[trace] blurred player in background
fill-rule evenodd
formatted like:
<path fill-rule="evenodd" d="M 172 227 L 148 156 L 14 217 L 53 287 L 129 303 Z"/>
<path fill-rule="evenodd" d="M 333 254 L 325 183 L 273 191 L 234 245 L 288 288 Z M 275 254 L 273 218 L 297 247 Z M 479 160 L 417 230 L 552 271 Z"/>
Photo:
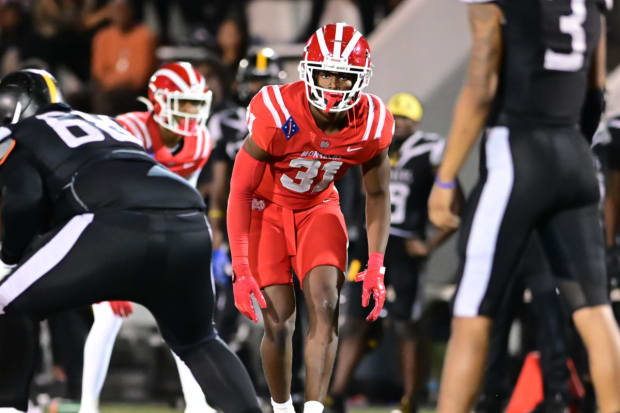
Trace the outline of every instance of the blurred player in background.
<path fill-rule="evenodd" d="M 104 300 L 129 300 L 143 304 L 154 316 L 165 340 L 192 370 L 203 390 L 209 390 L 210 400 L 225 412 L 260 413 L 251 381 L 241 363 L 219 338 L 213 326 L 214 294 L 209 268 L 211 243 L 204 202 L 197 191 L 185 180 L 165 168 L 144 152 L 142 142 L 109 117 L 74 111 L 63 102 L 55 80 L 47 71 L 24 70 L 9 74 L 0 81 L 0 180 L 3 193 L 0 292 L 0 329 L 3 341 L 12 345 L 0 347 L 0 406 L 24 411 L 27 407 L 28 391 L 34 367 L 37 341 L 32 324 L 52 313 Z M 190 130 L 187 120 L 180 122 L 182 130 Z"/>
<path fill-rule="evenodd" d="M 616 318 L 620 323 L 620 246 L 618 242 L 618 227 L 620 220 L 620 115 L 616 115 L 607 120 L 604 125 L 608 133 L 609 141 L 599 145 L 596 139 L 593 143 L 595 152 L 602 164 L 603 176 L 603 184 L 605 188 L 605 196 L 603 205 L 606 234 L 606 253 L 607 267 L 612 304 Z"/>
<path fill-rule="evenodd" d="M 232 254 L 234 277 L 233 285 L 236 306 L 247 318 L 257 321 L 251 297 L 252 293 L 261 305 L 265 330 L 261 348 L 264 370 L 271 393 L 274 412 L 294 412 L 291 397 L 291 380 L 292 338 L 296 314 L 296 308 L 292 277 L 294 271 L 302 287 L 309 315 L 309 326 L 305 346 L 306 383 L 304 413 L 322 412 L 338 344 L 337 327 L 339 292 L 344 281 L 347 241 L 346 228 L 333 182 L 352 165 L 363 165 L 369 252 L 368 269 L 357 276 L 363 283 L 363 305 L 367 307 L 371 294 L 376 304 L 367 319 L 374 321 L 379 315 L 385 299 L 383 258 L 388 237 L 390 216 L 388 147 L 393 134 L 393 117 L 380 99 L 362 91 L 369 83 L 372 71 L 369 46 L 365 38 L 354 28 L 344 23 L 322 26 L 308 40 L 299 69 L 302 80 L 281 86 L 266 86 L 251 100 L 247 115 L 249 134 L 235 160 L 227 213 L 228 234 Z"/>
<path fill-rule="evenodd" d="M 390 187 L 391 213 L 391 224 L 385 259 L 387 271 L 386 279 L 387 297 L 386 308 L 389 319 L 398 339 L 398 355 L 402 373 L 404 393 L 402 398 L 400 412 L 405 413 L 417 412 L 415 394 L 417 389 L 416 342 L 416 321 L 421 316 L 420 289 L 420 274 L 426 259 L 454 230 L 439 230 L 429 239 L 427 235 L 427 200 L 434 182 L 435 171 L 443 152 L 444 140 L 436 134 L 425 132 L 417 129 L 423 115 L 422 105 L 416 97 L 407 93 L 398 93 L 388 100 L 388 108 L 394 116 L 395 124 L 394 138 L 389 148 L 391 171 Z M 342 331 L 342 337 L 330 393 L 333 400 L 329 411 L 345 412 L 345 397 L 348 386 L 358 364 L 366 351 L 371 325 L 365 321 L 369 311 L 360 306 L 360 289 L 358 283 L 351 283 L 345 287 L 347 315 Z M 353 276 L 359 268 L 360 262 L 354 259 L 350 272 Z"/>
<path fill-rule="evenodd" d="M 460 242 L 461 278 L 454 302 L 452 331 L 442 375 L 439 402 L 439 413 L 463 413 L 470 412 L 482 379 L 488 348 L 491 324 L 505 295 L 519 257 L 532 233 L 539 235 L 560 291 L 570 307 L 575 324 L 588 350 L 590 369 L 600 410 L 605 413 L 620 413 L 620 333 L 609 304 L 603 240 L 598 211 L 599 192 L 590 147 L 578 127 L 584 104 L 598 106 L 598 122 L 605 78 L 605 56 L 603 27 L 605 2 L 597 0 L 520 1 L 466 0 L 473 42 L 470 54 L 469 71 L 455 108 L 450 136 L 429 201 L 429 212 L 432 222 L 442 228 L 456 228 L 460 219 L 450 211 L 456 177 L 483 128 L 487 126 L 481 148 L 481 175 L 464 212 Z"/>
<path fill-rule="evenodd" d="M 212 141 L 205 124 L 209 114 L 212 96 L 204 78 L 192 65 L 186 62 L 173 62 L 161 66 L 152 76 L 149 82 L 148 112 L 131 112 L 117 116 L 116 120 L 135 136 L 141 140 L 147 153 L 170 170 L 186 179 L 195 187 L 198 177 L 212 150 Z M 129 316 L 134 311 L 130 302 L 113 301 L 93 304 L 94 323 L 84 348 L 84 372 L 82 382 L 82 396 L 80 413 L 95 413 L 99 411 L 99 396 L 105 380 L 114 343 L 121 326 L 123 317 Z M 214 412 L 207 404 L 200 387 L 187 367 L 173 351 L 174 359 L 177 365 L 186 405 L 185 413 Z"/>

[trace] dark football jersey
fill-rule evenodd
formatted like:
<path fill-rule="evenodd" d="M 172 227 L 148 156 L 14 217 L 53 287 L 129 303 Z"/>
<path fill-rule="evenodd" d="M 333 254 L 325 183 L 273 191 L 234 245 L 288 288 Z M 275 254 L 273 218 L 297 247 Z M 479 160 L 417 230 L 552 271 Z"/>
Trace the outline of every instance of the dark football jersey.
<path fill-rule="evenodd" d="M 601 196 L 601 203 L 604 199 L 606 194 L 606 185 L 607 187 L 606 177 L 610 170 L 620 170 L 620 114 L 601 123 L 593 138 L 592 147 Z"/>
<path fill-rule="evenodd" d="M 434 182 L 435 170 L 441 159 L 445 142 L 439 135 L 418 131 L 403 142 L 398 150 L 390 154 L 391 169 L 390 192 L 392 208 L 391 213 L 391 223 L 390 234 L 407 238 L 425 238 L 425 230 L 427 222 L 427 201 Z"/>
<path fill-rule="evenodd" d="M 16 257 L 35 234 L 42 231 L 41 225 L 45 223 L 50 227 L 81 213 L 125 209 L 204 209 L 204 204 L 198 192 L 182 178 L 169 171 L 146 154 L 142 148 L 139 140 L 109 117 L 89 114 L 71 110 L 67 105 L 55 104 L 46 107 L 36 115 L 6 127 L 0 127 L 0 148 L 2 155 L 0 170 L 0 184 L 5 195 L 3 204 L 2 227 L 3 257 L 10 253 Z"/>
<path fill-rule="evenodd" d="M 212 154 L 213 161 L 224 161 L 232 165 L 238 151 L 239 151 L 248 132 L 246 120 L 246 111 L 245 107 L 237 106 L 233 106 L 214 113 L 211 117 L 208 124 L 208 128 L 215 142 L 215 147 Z"/>
<path fill-rule="evenodd" d="M 504 16 L 502 35 L 503 46 L 501 76 L 493 113 L 489 119 L 491 124 L 504 123 L 502 115 L 541 124 L 556 125 L 571 125 L 579 122 L 588 82 L 587 77 L 592 55 L 600 36 L 600 16 L 607 3 L 603 0 L 497 0 L 493 1 L 479 0 L 463 0 L 470 3 L 494 2 L 501 8 Z"/>

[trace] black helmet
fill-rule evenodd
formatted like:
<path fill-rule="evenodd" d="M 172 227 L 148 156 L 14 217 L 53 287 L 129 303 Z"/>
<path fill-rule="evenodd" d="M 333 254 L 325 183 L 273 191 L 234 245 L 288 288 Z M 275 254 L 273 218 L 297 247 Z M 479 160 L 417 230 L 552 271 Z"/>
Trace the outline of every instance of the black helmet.
<path fill-rule="evenodd" d="M 272 48 L 262 48 L 250 53 L 240 61 L 236 77 L 237 85 L 237 92 L 239 100 L 242 104 L 247 105 L 252 98 L 263 85 L 280 84 L 286 77 L 286 73 L 283 71 L 281 61 Z"/>
<path fill-rule="evenodd" d="M 0 125 L 15 123 L 26 118 L 34 115 L 41 107 L 51 103 L 55 103 L 64 102 L 61 92 L 54 77 L 49 73 L 43 70 L 33 69 L 26 69 L 9 73 L 0 80 Z"/>

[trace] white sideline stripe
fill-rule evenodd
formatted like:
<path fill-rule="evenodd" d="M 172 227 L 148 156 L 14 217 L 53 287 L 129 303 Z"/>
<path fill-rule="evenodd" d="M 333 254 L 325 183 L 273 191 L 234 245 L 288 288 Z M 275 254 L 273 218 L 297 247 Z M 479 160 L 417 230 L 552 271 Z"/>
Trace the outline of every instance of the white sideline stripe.
<path fill-rule="evenodd" d="M 386 109 L 384 104 L 381 99 L 375 96 L 373 97 L 376 97 L 379 103 L 380 107 L 379 121 L 378 124 L 374 138 L 375 139 L 376 139 L 380 138 L 382 134 L 382 130 L 384 126 L 386 115 Z"/>
<path fill-rule="evenodd" d="M 190 92 L 189 86 L 184 79 L 180 77 L 177 73 L 169 69 L 160 69 L 152 76 L 158 76 L 160 75 L 168 77 L 179 89 L 186 93 Z"/>
<path fill-rule="evenodd" d="M 333 54 L 334 58 L 340 58 L 341 56 L 342 42 L 343 35 L 344 23 L 340 22 L 336 24 L 336 28 Z"/>
<path fill-rule="evenodd" d="M 512 190 L 514 181 L 514 169 L 509 139 L 509 130 L 505 127 L 494 127 L 489 130 L 485 149 L 486 155 L 487 178 L 480 197 L 473 220 L 466 248 L 465 267 L 456 298 L 454 308 L 454 316 L 461 317 L 472 317 L 478 315 L 481 303 L 488 289 L 498 235 Z"/>
<path fill-rule="evenodd" d="M 348 44 L 344 50 L 341 56 L 344 59 L 348 59 L 355 46 L 359 40 L 362 36 L 362 35 L 359 31 L 355 31 L 355 32 Z"/>
<path fill-rule="evenodd" d="M 330 55 L 329 50 L 325 41 L 323 30 L 323 28 L 319 28 L 316 32 L 319 45 L 321 52 L 322 53 L 324 58 L 326 58 Z"/>
<path fill-rule="evenodd" d="M 289 119 L 290 115 L 283 101 L 283 100 L 279 87 L 275 85 L 269 87 L 273 88 L 272 89 L 276 98 L 276 100 L 280 108 L 284 115 L 285 121 L 285 122 Z"/>
<path fill-rule="evenodd" d="M 58 233 L 32 256 L 12 273 L 0 287 L 0 314 L 3 314 L 4 308 L 17 298 L 27 289 L 57 265 L 71 250 L 81 235 L 92 221 L 95 215 L 91 213 L 74 216 Z"/>
<path fill-rule="evenodd" d="M 280 128 L 282 127 L 282 123 L 280 119 L 279 115 L 275 109 L 268 94 L 268 87 L 263 87 L 261 94 L 264 102 L 268 109 L 271 113 L 274 120 L 279 129 Z"/>
<path fill-rule="evenodd" d="M 369 107 L 368 112 L 369 110 L 366 129 L 362 140 L 364 141 L 368 140 L 374 119 L 374 103 L 372 97 L 368 94 L 364 94 L 364 96 L 368 99 Z"/>

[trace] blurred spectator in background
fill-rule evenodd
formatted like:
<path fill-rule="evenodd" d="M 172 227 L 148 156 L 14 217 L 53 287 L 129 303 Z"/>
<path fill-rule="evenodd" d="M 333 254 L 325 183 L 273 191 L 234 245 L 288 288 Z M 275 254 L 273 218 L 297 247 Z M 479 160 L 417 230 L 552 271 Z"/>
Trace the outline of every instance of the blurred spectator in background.
<path fill-rule="evenodd" d="M 33 15 L 35 28 L 37 35 L 37 42 L 32 52 L 33 56 L 41 58 L 50 64 L 52 70 L 56 72 L 61 65 L 68 69 L 83 82 L 88 80 L 90 76 L 90 61 L 91 41 L 93 33 L 89 30 L 97 26 L 102 21 L 95 19 L 85 19 L 88 14 L 96 10 L 96 0 L 37 0 L 34 4 Z M 86 26 L 86 22 L 91 26 Z"/>
<path fill-rule="evenodd" d="M 25 7 L 22 3 L 16 0 L 8 0 L 10 1 L 0 2 L 0 75 L 19 69 L 19 61 L 26 55 L 27 44 L 31 37 L 29 34 L 29 28 L 31 24 L 29 16 Z"/>
<path fill-rule="evenodd" d="M 185 0 L 151 0 L 156 11 L 158 24 L 160 29 L 160 40 L 162 44 L 188 43 L 193 44 L 199 44 L 211 46 L 215 45 L 216 32 L 221 22 L 232 12 L 240 15 L 242 22 L 246 25 L 247 19 L 245 12 L 245 6 L 246 0 L 215 0 L 207 1 Z M 178 26 L 173 29 L 169 27 L 171 22 L 170 15 L 173 6 L 177 6 L 184 24 L 180 34 Z M 179 33 L 183 38 L 178 38 Z"/>
<path fill-rule="evenodd" d="M 377 16 L 385 17 L 403 0 L 358 0 L 351 2 L 358 5 L 362 21 L 362 31 L 364 35 L 370 34 L 374 29 Z M 297 42 L 304 42 L 319 26 L 329 0 L 312 0 L 312 7 L 309 20 L 301 32 L 296 39 Z"/>
<path fill-rule="evenodd" d="M 140 109 L 136 98 L 144 92 L 150 75 L 156 64 L 156 49 L 157 41 L 156 36 L 147 25 L 143 23 L 143 0 L 111 0 L 110 8 L 112 24 L 98 31 L 93 40 L 92 57 L 92 79 L 95 85 L 93 104 L 93 110 L 98 113 L 110 115 Z"/>
<path fill-rule="evenodd" d="M 229 77 L 221 59 L 218 55 L 207 50 L 204 57 L 195 61 L 194 65 L 199 72 L 205 77 L 208 86 L 213 93 L 212 108 L 212 114 L 220 110 L 225 107 L 228 107 L 234 104 L 232 96 L 232 84 L 227 81 Z"/>
<path fill-rule="evenodd" d="M 244 14 L 233 14 L 225 18 L 219 26 L 216 38 L 218 51 L 222 59 L 223 65 L 228 76 L 227 82 L 232 83 L 240 61 L 247 54 L 249 41 L 249 35 L 247 29 L 247 21 L 245 21 Z"/>

